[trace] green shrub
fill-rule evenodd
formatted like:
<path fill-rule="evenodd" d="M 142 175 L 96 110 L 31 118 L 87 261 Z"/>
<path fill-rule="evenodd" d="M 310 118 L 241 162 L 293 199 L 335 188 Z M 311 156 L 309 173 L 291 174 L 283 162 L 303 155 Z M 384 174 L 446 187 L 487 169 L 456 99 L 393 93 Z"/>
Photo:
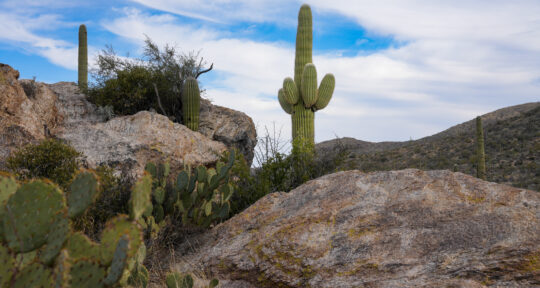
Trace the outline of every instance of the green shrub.
<path fill-rule="evenodd" d="M 82 155 L 72 147 L 58 140 L 52 139 L 46 139 L 36 145 L 32 144 L 28 145 L 17 151 L 12 153 L 7 160 L 7 167 L 22 180 L 42 177 L 47 178 L 63 187 L 68 184 L 77 170 L 79 165 L 78 157 Z"/>
<path fill-rule="evenodd" d="M 264 158 L 265 162 L 259 167 L 252 170 L 248 167 L 241 153 L 237 153 L 237 158 L 230 172 L 235 191 L 231 199 L 231 209 L 232 215 L 239 213 L 267 194 L 280 191 L 287 192 L 303 184 L 308 181 L 330 173 L 336 172 L 345 159 L 345 151 L 340 146 L 334 155 L 330 160 L 321 158 L 316 155 L 310 147 L 305 147 L 296 144 L 289 155 L 279 152 L 279 149 L 270 148 L 258 154 L 266 154 Z M 275 138 L 269 142 L 277 143 Z M 276 145 L 268 145 L 267 147 L 276 147 Z"/>
<path fill-rule="evenodd" d="M 143 59 L 136 59 L 117 56 L 114 50 L 110 47 L 100 53 L 97 58 L 96 68 L 92 72 L 96 82 L 90 85 L 87 94 L 90 101 L 99 106 L 111 106 L 117 115 L 131 115 L 139 111 L 152 109 L 168 117 L 173 121 L 180 123 L 182 118 L 182 94 L 184 81 L 190 77 L 196 78 L 200 75 L 211 70 L 212 66 L 208 69 L 203 69 L 204 63 L 197 53 L 181 54 L 167 44 L 162 51 L 147 37 L 144 55 Z"/>

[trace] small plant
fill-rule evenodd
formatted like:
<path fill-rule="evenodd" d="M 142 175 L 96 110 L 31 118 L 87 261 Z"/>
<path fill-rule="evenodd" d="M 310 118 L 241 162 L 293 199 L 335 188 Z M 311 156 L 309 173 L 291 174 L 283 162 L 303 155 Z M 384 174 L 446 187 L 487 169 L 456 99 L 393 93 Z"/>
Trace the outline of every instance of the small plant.
<path fill-rule="evenodd" d="M 36 145 L 32 144 L 28 145 L 17 151 L 11 154 L 7 161 L 7 167 L 18 176 L 20 180 L 43 177 L 47 178 L 65 188 L 70 181 L 77 170 L 79 165 L 78 157 L 82 155 L 69 145 L 63 143 L 59 140 L 53 139 L 46 139 Z"/>
<path fill-rule="evenodd" d="M 192 288 L 194 284 L 194 280 L 190 274 L 182 274 L 178 272 L 170 272 L 166 277 L 166 282 L 167 288 Z M 207 288 L 213 288 L 218 286 L 220 282 L 216 279 L 212 279 L 208 285 Z"/>

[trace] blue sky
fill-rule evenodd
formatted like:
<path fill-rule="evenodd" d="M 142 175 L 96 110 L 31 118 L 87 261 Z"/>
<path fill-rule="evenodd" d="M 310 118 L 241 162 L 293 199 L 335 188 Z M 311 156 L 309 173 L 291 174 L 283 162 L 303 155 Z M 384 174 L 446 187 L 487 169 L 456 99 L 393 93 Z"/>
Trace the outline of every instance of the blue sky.
<path fill-rule="evenodd" d="M 450 1 L 444 0 L 332 0 L 305 1 L 312 6 L 314 23 L 314 63 L 321 78 L 326 72 L 336 75 L 336 91 L 328 107 L 316 113 L 316 142 L 341 137 L 352 137 L 367 141 L 401 141 L 428 136 L 480 115 L 503 107 L 540 100 L 540 0 L 505 1 L 501 0 Z M 270 0 L 135 0 L 131 1 L 1 0 L 0 8 L 0 63 L 6 63 L 19 70 L 22 78 L 33 78 L 44 82 L 77 81 L 77 27 L 83 23 L 87 26 L 90 58 L 110 43 L 120 55 L 140 56 L 145 34 L 160 45 L 173 44 L 182 52 L 199 51 L 206 61 L 214 64 L 214 70 L 199 78 L 208 98 L 216 104 L 242 111 L 252 117 L 261 135 L 265 126 L 281 128 L 284 140 L 290 136 L 290 117 L 281 110 L 277 100 L 277 92 L 284 78 L 293 74 L 296 19 L 301 1 Z"/>

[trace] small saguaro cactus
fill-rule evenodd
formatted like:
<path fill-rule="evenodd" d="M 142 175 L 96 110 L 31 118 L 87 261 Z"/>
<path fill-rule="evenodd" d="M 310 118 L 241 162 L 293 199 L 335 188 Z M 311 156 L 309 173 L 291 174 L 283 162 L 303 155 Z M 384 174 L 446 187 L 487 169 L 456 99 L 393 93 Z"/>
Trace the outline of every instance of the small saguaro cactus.
<path fill-rule="evenodd" d="M 323 78 L 319 87 L 317 89 L 317 72 L 312 59 L 312 17 L 310 5 L 305 4 L 301 6 L 298 17 L 298 23 L 296 43 L 295 68 L 294 79 L 288 77 L 283 81 L 283 86 L 278 93 L 278 99 L 281 106 L 285 112 L 291 115 L 292 121 L 292 130 L 293 146 L 303 143 L 313 145 L 314 143 L 314 112 L 325 108 L 328 104 L 332 96 L 335 85 L 335 79 L 333 74 L 326 74 Z"/>
<path fill-rule="evenodd" d="M 78 60 L 78 82 L 79 88 L 83 89 L 87 89 L 88 62 L 87 47 L 87 32 L 86 27 L 83 23 L 79 28 L 79 37 Z"/>
<path fill-rule="evenodd" d="M 194 131 L 198 131 L 199 121 L 200 99 L 200 92 L 197 80 L 192 77 L 190 77 L 185 80 L 184 86 L 183 84 L 182 99 L 183 121 L 184 125 Z"/>
<path fill-rule="evenodd" d="M 481 117 L 478 116 L 476 119 L 476 128 L 477 150 L 477 178 L 481 179 L 486 180 L 486 172 L 485 159 L 484 138 L 483 133 L 482 122 Z"/>

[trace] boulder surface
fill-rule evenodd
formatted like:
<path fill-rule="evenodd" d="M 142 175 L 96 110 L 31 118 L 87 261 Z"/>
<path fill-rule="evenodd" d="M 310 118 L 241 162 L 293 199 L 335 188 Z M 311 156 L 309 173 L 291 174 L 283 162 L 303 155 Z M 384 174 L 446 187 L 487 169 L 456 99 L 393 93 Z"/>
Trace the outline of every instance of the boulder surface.
<path fill-rule="evenodd" d="M 189 243 L 200 243 L 196 250 L 182 257 L 182 262 L 175 265 L 176 270 L 188 272 L 194 265 L 184 263 L 198 263 L 207 276 L 221 278 L 222 287 L 475 287 L 539 287 L 540 283 L 540 193 L 484 181 L 461 173 L 455 173 L 444 170 L 426 171 L 407 169 L 399 171 L 375 172 L 367 174 L 356 170 L 331 174 L 309 182 L 288 193 L 275 193 L 267 195 L 246 210 Z M 194 250 L 183 246 L 178 249 L 179 254 Z"/>
<path fill-rule="evenodd" d="M 199 165 L 213 165 L 224 151 L 231 148 L 236 148 L 243 153 L 249 164 L 253 158 L 253 150 L 256 143 L 256 132 L 251 118 L 243 113 L 226 108 L 212 105 L 209 101 L 203 100 L 201 111 L 201 133 L 192 131 L 180 124 L 171 122 L 167 117 L 152 112 L 142 111 L 134 115 L 110 118 L 107 112 L 88 102 L 75 83 L 65 82 L 46 84 L 29 80 L 18 80 L 19 72 L 7 65 L 0 63 L 0 169 L 5 168 L 5 161 L 11 152 L 28 143 L 35 143 L 47 137 L 55 137 L 66 141 L 83 154 L 82 161 L 87 168 L 94 168 L 100 165 L 106 165 L 135 176 L 141 176 L 147 161 L 169 161 L 173 171 L 183 168 L 184 164 Z"/>

